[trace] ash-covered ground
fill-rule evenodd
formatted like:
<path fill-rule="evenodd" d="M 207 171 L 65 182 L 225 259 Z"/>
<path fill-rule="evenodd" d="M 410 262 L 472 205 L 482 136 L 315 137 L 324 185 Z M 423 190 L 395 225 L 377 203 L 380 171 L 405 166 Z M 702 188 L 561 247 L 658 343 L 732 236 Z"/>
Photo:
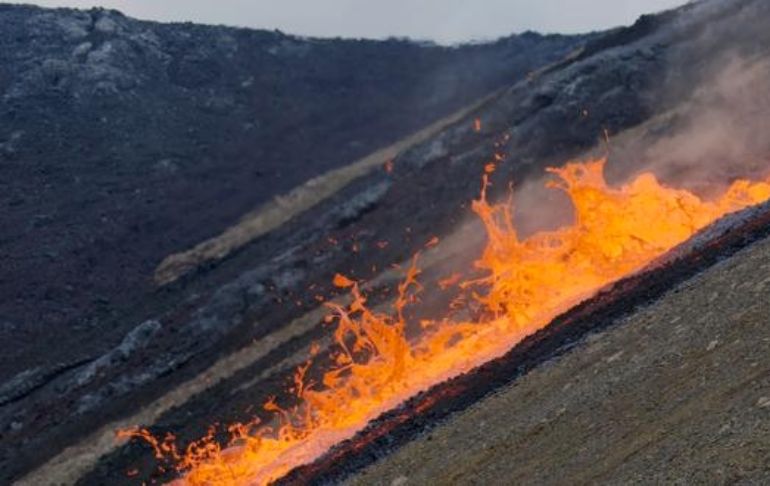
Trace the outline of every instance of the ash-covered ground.
<path fill-rule="evenodd" d="M 157 472 L 150 449 L 140 444 L 118 445 L 113 438 L 116 428 L 143 424 L 158 433 L 173 432 L 183 441 L 201 437 L 211 423 L 249 419 L 270 394 L 283 390 L 294 368 L 306 358 L 310 344 L 327 335 L 316 296 L 337 297 L 329 282 L 337 271 L 368 282 L 373 290 L 386 292 L 399 277 L 389 266 L 406 260 L 436 235 L 442 242 L 423 258 L 427 281 L 454 267 L 469 268 L 484 242 L 470 218 L 469 201 L 477 196 L 484 165 L 498 151 L 507 155 L 493 178 L 497 195 L 513 180 L 522 188 L 548 165 L 557 165 L 610 143 L 609 176 L 616 181 L 649 167 L 666 180 L 699 188 L 713 177 L 754 175 L 766 167 L 767 148 L 760 121 L 770 113 L 766 85 L 770 47 L 770 5 L 760 0 L 711 1 L 641 19 L 631 27 L 580 37 L 520 36 L 492 44 L 450 50 L 398 42 L 371 43 L 300 40 L 277 33 L 137 22 L 113 12 L 45 11 L 23 7 L 0 6 L 0 20 L 14 27 L 0 34 L 5 61 L 1 67 L 3 156 L 4 218 L 2 283 L 3 353 L 0 393 L 0 479 L 25 484 L 140 484 Z M 274 89 L 287 90 L 280 99 L 267 95 Z"/>

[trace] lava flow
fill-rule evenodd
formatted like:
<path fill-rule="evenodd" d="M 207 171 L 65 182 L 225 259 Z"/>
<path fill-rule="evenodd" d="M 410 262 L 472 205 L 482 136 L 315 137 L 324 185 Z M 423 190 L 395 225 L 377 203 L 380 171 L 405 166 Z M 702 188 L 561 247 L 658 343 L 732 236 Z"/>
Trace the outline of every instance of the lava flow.
<path fill-rule="evenodd" d="M 488 234 L 488 245 L 476 264 L 485 277 L 457 284 L 474 292 L 474 318 L 445 318 L 421 323 L 421 336 L 407 339 L 404 310 L 419 290 L 417 266 L 410 267 L 390 313 L 377 313 L 366 306 L 366 298 L 357 283 L 338 274 L 334 284 L 350 289 L 354 298 L 350 307 L 334 306 L 331 314 L 337 322 L 335 364 L 324 373 L 320 384 L 306 379 L 309 363 L 297 370 L 294 389 L 300 404 L 290 409 L 280 409 L 273 400 L 263 406 L 277 415 L 274 424 L 240 424 L 230 427 L 232 441 L 224 449 L 210 436 L 190 445 L 185 451 L 177 451 L 171 437 L 159 441 L 141 429 L 121 433 L 141 437 L 153 444 L 158 459 L 172 460 L 183 477 L 178 482 L 193 485 L 226 484 L 265 484 L 280 478 L 294 468 L 313 461 L 340 441 L 350 438 L 383 412 L 394 408 L 417 393 L 504 354 L 526 336 L 547 325 L 556 316 L 603 287 L 638 270 L 724 215 L 770 199 L 770 181 L 736 180 L 720 198 L 707 202 L 690 192 L 664 186 L 649 172 L 618 188 L 608 187 L 603 176 L 604 159 L 548 170 L 556 177 L 551 186 L 565 191 L 574 205 L 574 222 L 568 226 L 521 239 L 514 228 L 511 203 L 490 204 L 486 198 L 487 176 L 480 199 L 472 203 Z"/>

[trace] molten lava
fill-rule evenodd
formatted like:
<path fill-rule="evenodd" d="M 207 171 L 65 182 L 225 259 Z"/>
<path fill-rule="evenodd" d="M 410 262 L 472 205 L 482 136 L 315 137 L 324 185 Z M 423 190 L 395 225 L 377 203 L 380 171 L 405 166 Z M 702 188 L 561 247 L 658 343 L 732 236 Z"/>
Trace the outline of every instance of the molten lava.
<path fill-rule="evenodd" d="M 607 187 L 603 174 L 603 159 L 549 170 L 558 180 L 550 186 L 566 191 L 574 206 L 574 224 L 521 239 L 514 228 L 511 203 L 491 205 L 486 198 L 487 175 L 480 199 L 472 204 L 488 233 L 488 245 L 476 265 L 486 275 L 479 280 L 456 283 L 463 288 L 474 289 L 476 309 L 465 323 L 456 317 L 422 322 L 422 335 L 408 340 L 404 310 L 419 290 L 417 266 L 410 267 L 390 313 L 373 312 L 356 282 L 338 274 L 333 283 L 351 290 L 354 302 L 348 307 L 332 305 L 333 318 L 337 321 L 335 364 L 325 372 L 321 383 L 308 382 L 306 375 L 311 362 L 297 369 L 294 388 L 300 405 L 284 411 L 272 400 L 263 406 L 277 416 L 273 424 L 239 424 L 231 427 L 232 442 L 224 449 L 210 435 L 179 453 L 170 437 L 159 441 L 140 429 L 122 434 L 142 437 L 152 444 L 158 458 L 172 460 L 184 475 L 180 483 L 194 485 L 227 484 L 263 484 L 278 479 L 296 467 L 313 461 L 335 444 L 354 435 L 373 419 L 421 391 L 500 356 L 528 335 L 547 325 L 553 318 L 601 288 L 640 269 L 721 216 L 770 199 L 770 183 L 738 180 L 716 201 L 704 201 L 692 193 L 662 185 L 652 174 L 643 174 L 620 188 Z"/>

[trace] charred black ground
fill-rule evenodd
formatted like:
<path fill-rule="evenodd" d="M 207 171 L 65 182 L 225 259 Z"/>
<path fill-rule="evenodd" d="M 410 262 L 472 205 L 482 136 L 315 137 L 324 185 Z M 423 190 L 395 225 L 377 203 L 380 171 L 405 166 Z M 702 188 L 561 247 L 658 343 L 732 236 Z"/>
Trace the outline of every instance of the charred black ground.
<path fill-rule="evenodd" d="M 111 10 L 49 10 L 25 6 L 1 5 L 0 12 L 0 221 L 5 229 L 0 244 L 4 264 L 0 270 L 0 335 L 10 347 L 0 359 L 0 379 L 7 380 L 26 368 L 48 368 L 103 352 L 102 347 L 156 310 L 151 273 L 166 255 L 186 249 L 222 231 L 245 213 L 314 176 L 349 163 L 399 139 L 547 63 L 558 60 L 582 42 L 582 37 L 523 35 L 486 45 L 448 48 L 395 39 L 385 41 L 304 39 L 278 32 L 185 24 L 164 24 L 135 20 Z M 85 356 L 74 357 L 55 343 L 77 343 Z"/>

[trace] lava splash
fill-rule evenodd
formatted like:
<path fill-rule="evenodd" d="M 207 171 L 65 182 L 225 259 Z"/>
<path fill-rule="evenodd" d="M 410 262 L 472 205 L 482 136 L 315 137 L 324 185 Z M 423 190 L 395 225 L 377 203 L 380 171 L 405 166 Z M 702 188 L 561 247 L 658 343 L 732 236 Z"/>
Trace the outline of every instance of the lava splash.
<path fill-rule="evenodd" d="M 573 224 L 521 238 L 514 227 L 512 203 L 492 204 L 487 200 L 487 175 L 480 198 L 472 207 L 486 228 L 489 243 L 476 264 L 484 277 L 454 284 L 471 293 L 470 311 L 421 322 L 419 336 L 408 338 L 405 309 L 420 291 L 417 263 L 409 268 L 390 312 L 377 312 L 367 306 L 367 298 L 356 282 L 338 274 L 334 285 L 350 289 L 354 301 L 348 306 L 331 305 L 331 319 L 336 320 L 334 361 L 318 383 L 306 378 L 313 357 L 296 371 L 293 392 L 299 398 L 296 406 L 283 410 L 272 400 L 263 406 L 277 417 L 272 423 L 233 424 L 229 429 L 232 438 L 225 448 L 214 439 L 214 432 L 180 451 L 171 436 L 159 440 L 144 430 L 122 431 L 120 435 L 141 437 L 153 446 L 157 459 L 172 462 L 182 476 L 178 484 L 209 485 L 267 484 L 280 478 L 298 466 L 312 462 L 336 444 L 353 436 L 372 420 L 429 387 L 470 370 L 505 353 L 525 337 L 544 327 L 556 316 L 611 283 L 637 271 L 722 216 L 770 199 L 770 181 L 735 180 L 721 197 L 707 202 L 689 191 L 663 186 L 653 174 L 645 173 L 619 188 L 609 187 L 604 178 L 605 160 L 571 163 L 560 169 L 548 169 L 556 178 L 549 186 L 566 192 L 575 208 Z"/>

